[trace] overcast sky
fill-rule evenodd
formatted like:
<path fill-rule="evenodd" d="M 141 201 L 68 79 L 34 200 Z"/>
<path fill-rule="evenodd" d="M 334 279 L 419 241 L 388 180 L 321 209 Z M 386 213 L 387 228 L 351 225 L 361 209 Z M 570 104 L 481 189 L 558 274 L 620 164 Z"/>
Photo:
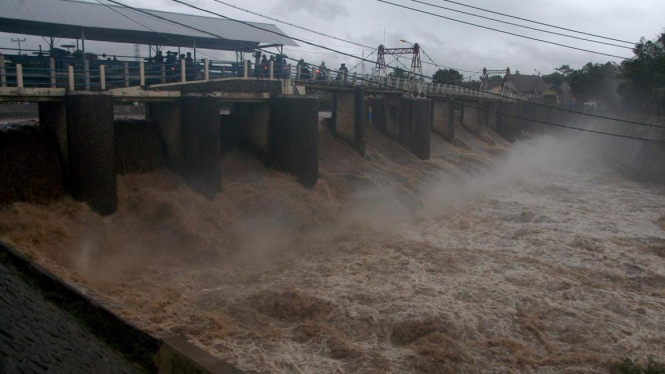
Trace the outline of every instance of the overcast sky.
<path fill-rule="evenodd" d="M 482 29 L 396 7 L 373 0 L 223 0 L 229 3 L 277 18 L 291 23 L 370 46 L 403 47 L 407 45 L 398 41 L 403 39 L 420 44 L 437 64 L 476 72 L 484 67 L 495 69 L 510 67 L 513 71 L 518 69 L 524 74 L 532 74 L 534 68 L 546 75 L 562 64 L 577 68 L 588 62 L 621 61 L 619 59 L 578 51 Z M 665 0 L 555 0 L 456 0 L 462 3 L 572 29 L 628 41 L 637 41 L 643 36 L 651 40 L 665 28 Z M 619 56 L 632 57 L 631 50 L 573 39 L 520 28 L 427 6 L 407 0 L 388 0 L 395 3 L 482 25 L 559 43 Z M 354 55 L 362 55 L 362 48 L 278 23 L 216 3 L 212 0 L 185 0 L 195 5 L 235 18 L 250 21 L 274 23 L 288 35 L 327 45 Z M 324 60 L 329 68 L 336 68 L 343 61 L 352 69 L 359 61 L 300 43 L 299 48 L 285 48 L 289 57 L 302 58 L 317 64 Z M 195 10 L 168 0 L 118 0 L 132 6 L 178 12 L 199 14 Z M 86 50 L 102 54 L 133 55 L 133 46 L 88 42 Z M 496 18 L 505 18 L 452 4 L 441 0 L 426 0 L 430 3 Z M 37 37 L 27 37 L 26 48 L 47 48 L 47 42 Z M 204 51 L 209 55 L 222 59 L 232 59 L 235 55 L 216 51 Z M 11 46 L 10 38 L 16 35 L 0 34 L 3 47 Z M 423 65 L 425 74 L 432 75 L 435 70 L 434 66 Z M 507 19 L 506 20 L 540 28 L 548 27 Z M 411 64 L 408 57 L 399 60 L 406 65 Z M 366 63 L 367 72 L 371 70 L 371 63 Z M 66 44 L 71 41 L 63 40 L 58 44 Z M 372 49 L 364 49 L 365 54 L 369 54 Z M 474 74 L 462 71 L 466 77 Z M 563 33 L 571 32 L 549 29 Z M 423 55 L 424 62 L 429 60 Z"/>

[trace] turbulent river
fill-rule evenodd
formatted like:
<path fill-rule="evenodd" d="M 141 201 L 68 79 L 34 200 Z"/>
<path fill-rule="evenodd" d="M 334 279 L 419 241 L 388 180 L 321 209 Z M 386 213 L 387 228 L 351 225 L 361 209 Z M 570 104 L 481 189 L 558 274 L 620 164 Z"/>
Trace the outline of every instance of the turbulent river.
<path fill-rule="evenodd" d="M 320 130 L 320 180 L 312 190 L 303 189 L 292 177 L 268 170 L 244 151 L 231 151 L 223 157 L 223 192 L 212 202 L 190 191 L 177 176 L 168 170 L 119 177 L 119 212 L 103 219 L 69 198 L 46 205 L 14 204 L 0 211 L 0 238 L 100 300 L 127 319 L 150 331 L 172 330 L 199 346 L 250 373 L 399 373 L 606 372 L 606 364 L 627 356 L 643 359 L 650 355 L 665 358 L 665 187 L 635 182 L 618 175 L 603 162 L 602 138 L 566 133 L 533 136 L 510 145 L 490 131 L 476 137 L 460 129 L 452 145 L 433 133 L 431 161 L 421 161 L 370 128 L 366 158 L 359 157 L 348 145 Z"/>

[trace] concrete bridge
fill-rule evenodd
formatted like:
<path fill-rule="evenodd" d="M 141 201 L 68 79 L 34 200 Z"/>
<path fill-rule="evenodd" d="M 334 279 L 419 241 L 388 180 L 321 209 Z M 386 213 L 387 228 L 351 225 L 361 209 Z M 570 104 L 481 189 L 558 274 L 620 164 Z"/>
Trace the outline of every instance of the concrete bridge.
<path fill-rule="evenodd" d="M 205 60 L 193 67 L 182 61 L 168 83 L 163 65 L 159 70 L 138 62 L 133 70 L 126 66 L 110 80 L 105 64 L 91 70 L 87 64 L 82 72 L 77 72 L 70 66 L 64 71 L 53 68 L 24 70 L 20 63 L 8 68 L 0 55 L 0 102 L 38 102 L 40 125 L 49 131 L 57 142 L 68 188 L 75 198 L 86 202 L 100 214 L 111 214 L 117 209 L 116 170 L 114 154 L 114 102 L 141 102 L 146 104 L 146 118 L 158 124 L 165 140 L 169 165 L 183 176 L 192 189 L 212 198 L 221 191 L 222 173 L 220 159 L 222 142 L 234 141 L 253 151 L 267 166 L 295 175 L 303 186 L 312 186 L 318 181 L 318 98 L 306 95 L 313 90 L 329 91 L 333 97 L 333 109 L 329 130 L 364 155 L 366 143 L 366 128 L 370 123 L 423 160 L 430 158 L 430 137 L 432 131 L 450 140 L 454 139 L 456 121 L 469 131 L 478 132 L 484 126 L 490 126 L 512 142 L 518 125 L 516 117 L 523 114 L 522 104 L 509 98 L 457 86 L 413 80 L 350 75 L 329 71 L 325 74 L 305 77 L 298 67 L 270 65 L 268 71 L 252 71 L 247 60 L 242 66 L 220 66 Z M 230 103 L 230 115 L 219 115 L 222 103 Z"/>

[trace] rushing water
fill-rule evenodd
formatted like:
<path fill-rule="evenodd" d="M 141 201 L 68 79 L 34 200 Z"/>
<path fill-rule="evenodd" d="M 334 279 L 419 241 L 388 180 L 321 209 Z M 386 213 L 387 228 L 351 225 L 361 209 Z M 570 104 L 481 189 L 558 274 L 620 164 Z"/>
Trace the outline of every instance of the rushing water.
<path fill-rule="evenodd" d="M 223 159 L 224 191 L 212 202 L 188 190 L 178 177 L 167 171 L 119 177 L 119 212 L 110 217 L 100 218 L 83 205 L 67 199 L 45 206 L 17 204 L 0 211 L 0 236 L 68 280 L 90 292 L 126 318 L 151 331 L 172 329 L 205 349 L 247 371 L 283 373 L 538 372 L 604 372 L 603 364 L 626 356 L 665 358 L 665 188 L 632 182 L 616 174 L 599 159 L 597 138 L 544 135 L 509 145 L 490 132 L 476 138 L 460 129 L 453 145 L 432 134 L 432 161 L 421 161 L 375 131 L 370 131 L 367 156 L 364 160 L 342 142 L 321 129 L 321 181 L 311 190 L 302 189 L 291 177 L 264 168 L 244 152 L 232 152 Z"/>

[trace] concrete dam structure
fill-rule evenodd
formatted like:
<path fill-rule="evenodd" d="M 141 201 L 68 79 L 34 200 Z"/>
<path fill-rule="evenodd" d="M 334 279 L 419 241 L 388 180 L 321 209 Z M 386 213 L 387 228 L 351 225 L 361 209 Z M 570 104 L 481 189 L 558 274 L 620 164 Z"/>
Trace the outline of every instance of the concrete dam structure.
<path fill-rule="evenodd" d="M 243 78 L 221 79 L 112 89 L 107 91 L 65 91 L 61 89 L 2 88 L 2 101 L 30 101 L 39 103 L 39 125 L 51 139 L 51 144 L 56 144 L 63 185 L 75 199 L 86 202 L 101 215 L 112 214 L 117 208 L 115 131 L 114 122 L 114 102 L 141 102 L 145 107 L 145 118 L 159 129 L 159 137 L 163 140 L 166 164 L 184 177 L 192 189 L 210 198 L 221 192 L 224 178 L 219 162 L 223 147 L 240 146 L 253 152 L 266 166 L 295 176 L 304 187 L 312 187 L 318 178 L 318 99 L 300 94 L 309 89 L 329 92 L 333 99 L 332 117 L 329 123 L 329 130 L 347 143 L 361 155 L 365 154 L 367 126 L 373 126 L 422 160 L 429 160 L 431 132 L 450 141 L 454 140 L 456 122 L 473 134 L 485 127 L 491 128 L 510 141 L 514 141 L 516 130 L 533 126 L 519 119 L 528 103 L 482 100 L 466 97 L 475 93 L 460 91 L 461 96 L 455 96 L 433 85 L 427 98 L 414 96 L 397 87 L 302 80 Z M 547 120 L 547 112 L 535 113 L 533 118 Z M 228 109 L 228 114 L 220 114 L 222 106 Z"/>

